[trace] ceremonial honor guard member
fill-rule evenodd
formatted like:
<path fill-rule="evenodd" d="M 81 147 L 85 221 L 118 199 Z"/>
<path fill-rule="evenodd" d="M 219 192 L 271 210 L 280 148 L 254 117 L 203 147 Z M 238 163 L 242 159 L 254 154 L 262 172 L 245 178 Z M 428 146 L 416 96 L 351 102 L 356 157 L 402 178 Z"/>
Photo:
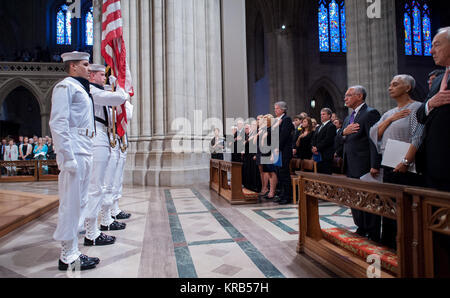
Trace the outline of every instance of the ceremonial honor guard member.
<path fill-rule="evenodd" d="M 97 221 L 101 206 L 104 200 L 105 188 L 105 176 L 114 176 L 114 172 L 107 172 L 107 168 L 111 153 L 110 141 L 109 136 L 110 132 L 111 114 L 109 108 L 105 105 L 114 106 L 121 105 L 126 102 L 129 96 L 127 92 L 120 88 L 115 92 L 105 91 L 104 85 L 106 80 L 105 71 L 106 66 L 95 64 L 90 66 L 90 88 L 94 101 L 96 127 L 97 133 L 94 139 L 93 156 L 93 166 L 89 188 L 89 195 L 88 206 L 86 209 L 86 217 L 85 221 L 86 235 L 84 242 L 84 246 L 101 246 L 113 244 L 117 238 L 112 236 L 108 236 L 100 232 Z M 113 227 L 121 225 L 117 223 L 112 223 Z"/>
<path fill-rule="evenodd" d="M 119 193 L 121 192 L 123 179 L 123 168 L 125 164 L 126 155 L 123 155 L 122 148 L 126 153 L 126 144 L 124 144 L 125 136 L 122 140 L 117 134 L 113 133 L 111 140 L 111 153 L 106 172 L 111 174 L 105 178 L 106 186 L 106 190 L 101 210 L 101 224 L 100 229 L 103 231 L 118 230 L 122 230 L 126 228 L 126 224 L 115 220 L 120 219 L 127 219 L 131 217 L 131 214 L 123 213 L 118 207 L 118 200 L 120 197 Z M 127 114 L 133 110 L 128 107 L 133 106 L 127 101 L 126 106 Z M 118 121 L 113 121 L 116 126 Z M 112 119 L 116 119 L 115 114 Z M 117 212 L 113 214 L 113 209 Z M 114 204 L 117 208 L 113 208 Z M 114 130 L 115 133 L 118 130 Z"/>
<path fill-rule="evenodd" d="M 61 55 L 66 71 L 70 76 L 56 85 L 52 95 L 52 107 L 49 125 L 51 130 L 57 155 L 57 161 L 60 172 L 58 185 L 59 197 L 59 208 L 57 229 L 54 234 L 54 240 L 61 241 L 62 247 L 59 263 L 59 270 L 75 269 L 86 270 L 95 268 L 100 261 L 98 258 L 91 258 L 81 254 L 78 248 L 78 226 L 88 199 L 88 190 L 92 161 L 93 139 L 95 135 L 94 109 L 92 97 L 89 92 L 89 61 L 90 55 L 86 53 L 73 52 Z"/>
<path fill-rule="evenodd" d="M 119 200 L 122 196 L 123 186 L 123 179 L 124 171 L 127 157 L 128 141 L 126 133 L 125 135 L 120 141 L 120 147 L 119 156 L 116 173 L 114 192 L 113 199 L 113 203 L 112 207 L 111 214 L 114 219 L 119 220 L 129 219 L 132 214 L 124 212 L 119 208 Z M 133 106 L 128 100 L 126 103 L 126 108 L 127 120 L 131 122 L 133 111 Z"/>

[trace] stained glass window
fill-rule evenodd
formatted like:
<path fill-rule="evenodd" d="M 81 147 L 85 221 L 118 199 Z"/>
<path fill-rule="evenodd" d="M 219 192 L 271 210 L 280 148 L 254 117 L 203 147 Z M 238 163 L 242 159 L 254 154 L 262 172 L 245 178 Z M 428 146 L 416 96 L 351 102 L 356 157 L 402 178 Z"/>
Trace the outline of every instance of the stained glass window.
<path fill-rule="evenodd" d="M 93 16 L 93 9 L 91 6 L 91 8 L 87 13 L 85 18 L 86 26 L 86 45 L 91 46 L 93 46 L 94 41 L 93 34 L 94 23 Z"/>
<path fill-rule="evenodd" d="M 403 20 L 405 32 L 405 54 L 411 56 L 411 55 L 420 56 L 431 56 L 431 21 L 429 7 L 426 0 L 415 0 L 410 2 L 405 5 L 404 19 Z"/>
<path fill-rule="evenodd" d="M 58 45 L 62 45 L 65 44 L 65 15 L 61 9 L 57 14 L 57 43 Z"/>
<path fill-rule="evenodd" d="M 341 36 L 342 52 L 346 53 L 347 51 L 347 47 L 346 36 L 347 38 L 346 31 L 346 20 L 345 7 L 344 2 L 342 2 L 340 11 L 341 19 Z"/>
<path fill-rule="evenodd" d="M 56 43 L 59 45 L 71 45 L 72 39 L 72 30 L 71 17 L 71 13 L 68 9 L 67 5 L 62 5 L 58 10 L 56 17 Z"/>
<path fill-rule="evenodd" d="M 328 10 L 322 0 L 319 7 L 319 33 L 320 51 L 323 52 L 329 52 L 330 48 L 329 41 L 328 18 Z"/>
<path fill-rule="evenodd" d="M 432 37 L 431 36 L 431 22 L 429 9 L 427 5 L 425 3 L 424 7 L 423 22 L 423 30 L 424 50 L 424 55 L 427 56 L 431 56 Z"/>
<path fill-rule="evenodd" d="M 413 5 L 413 17 L 414 23 L 413 27 L 414 47 L 414 54 L 417 55 L 422 55 L 422 43 L 421 26 L 420 22 L 421 18 L 421 12 L 414 0 Z"/>
<path fill-rule="evenodd" d="M 404 15 L 404 19 L 405 37 L 405 51 L 406 55 L 412 55 L 412 41 L 411 32 L 412 28 L 411 23 L 411 18 L 409 12 L 410 12 L 409 9 L 408 5 L 406 5 L 406 11 Z"/>
<path fill-rule="evenodd" d="M 339 11 L 338 6 L 335 1 L 336 0 L 332 0 L 332 1 L 329 6 L 330 20 L 330 24 L 331 46 L 331 52 L 339 52 L 340 50 L 340 32 Z"/>
<path fill-rule="evenodd" d="M 346 37 L 346 26 L 345 5 L 344 0 L 320 0 L 319 3 L 318 13 L 319 27 L 319 48 L 320 52 L 330 52 L 334 53 L 347 52 Z"/>

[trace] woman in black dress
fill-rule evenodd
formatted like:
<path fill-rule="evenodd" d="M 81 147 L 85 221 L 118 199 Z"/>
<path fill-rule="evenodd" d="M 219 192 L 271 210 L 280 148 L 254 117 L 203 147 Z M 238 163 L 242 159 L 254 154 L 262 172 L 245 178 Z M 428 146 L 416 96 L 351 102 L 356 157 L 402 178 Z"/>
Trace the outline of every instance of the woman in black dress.
<path fill-rule="evenodd" d="M 47 156 L 48 160 L 56 160 L 56 154 L 54 150 L 54 146 L 53 145 L 52 140 L 50 137 L 48 140 L 47 147 L 48 145 L 48 149 Z"/>
<path fill-rule="evenodd" d="M 214 131 L 215 136 L 214 137 L 211 141 L 210 147 L 211 155 L 211 159 L 223 160 L 224 159 L 223 150 L 224 152 L 225 143 L 224 139 L 220 136 L 220 131 L 217 127 Z"/>
<path fill-rule="evenodd" d="M 313 125 L 312 121 L 310 117 L 306 117 L 302 122 L 302 133 L 298 138 L 296 141 L 296 145 L 297 153 L 298 158 L 304 160 L 308 160 L 312 159 L 312 145 L 311 145 L 314 133 L 313 129 Z"/>
<path fill-rule="evenodd" d="M 263 172 L 265 176 L 264 179 L 268 179 L 270 186 L 270 190 L 266 197 L 268 199 L 272 199 L 275 197 L 275 193 L 278 182 L 278 179 L 276 173 L 276 168 L 273 162 L 273 153 L 271 149 L 272 137 L 272 124 L 274 121 L 274 117 L 269 114 L 263 117 L 263 122 L 265 122 L 265 132 L 262 136 L 260 146 L 261 144 L 261 162 L 263 165 Z"/>
<path fill-rule="evenodd" d="M 259 193 L 261 190 L 261 180 L 259 171 L 257 163 L 257 150 L 258 126 L 257 121 L 253 121 L 250 126 L 246 127 L 245 152 L 243 160 L 243 184 L 246 189 Z"/>

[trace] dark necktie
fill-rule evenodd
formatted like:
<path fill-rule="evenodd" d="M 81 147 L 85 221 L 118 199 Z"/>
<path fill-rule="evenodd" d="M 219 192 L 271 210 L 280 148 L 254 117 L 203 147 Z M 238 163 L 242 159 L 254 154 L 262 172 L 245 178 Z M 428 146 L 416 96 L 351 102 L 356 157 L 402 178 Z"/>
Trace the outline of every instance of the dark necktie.
<path fill-rule="evenodd" d="M 357 111 L 353 111 L 353 113 L 351 115 L 349 124 L 353 124 L 355 120 L 356 112 Z"/>

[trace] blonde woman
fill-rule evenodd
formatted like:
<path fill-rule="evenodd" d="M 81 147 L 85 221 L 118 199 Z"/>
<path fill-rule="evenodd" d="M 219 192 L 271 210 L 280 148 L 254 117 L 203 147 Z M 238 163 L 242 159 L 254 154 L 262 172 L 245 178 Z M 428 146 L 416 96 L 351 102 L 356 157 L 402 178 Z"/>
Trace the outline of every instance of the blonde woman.
<path fill-rule="evenodd" d="M 260 144 L 261 152 L 261 156 L 262 170 L 265 181 L 268 181 L 270 188 L 269 192 L 265 197 L 270 200 L 275 198 L 275 193 L 278 181 L 276 173 L 276 168 L 273 164 L 273 153 L 271 149 L 272 143 L 272 133 L 273 123 L 275 119 L 271 114 L 263 116 L 263 121 L 265 124 L 265 130 L 261 138 Z M 263 182 L 263 191 L 267 189 L 267 182 L 265 185 Z"/>

